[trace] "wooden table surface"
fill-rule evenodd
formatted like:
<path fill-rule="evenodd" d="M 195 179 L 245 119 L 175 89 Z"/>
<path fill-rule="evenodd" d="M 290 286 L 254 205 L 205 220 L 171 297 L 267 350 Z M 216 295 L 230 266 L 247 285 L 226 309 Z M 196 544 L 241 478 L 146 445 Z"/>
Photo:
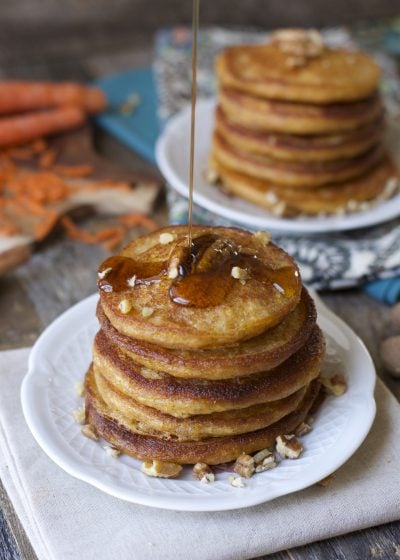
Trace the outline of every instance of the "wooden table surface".
<path fill-rule="evenodd" d="M 107 255 L 101 248 L 77 243 L 65 239 L 61 233 L 55 233 L 40 249 L 29 262 L 0 280 L 0 350 L 32 345 L 44 327 L 71 305 L 95 291 L 95 284 L 97 265 Z M 56 60 L 43 58 L 30 60 L 28 52 L 19 65 L 8 66 L 0 57 L 0 72 L 4 75 L 15 77 L 68 79 L 89 79 L 109 73 L 151 63 L 151 49 L 149 40 L 125 40 L 121 39 L 119 43 L 96 52 L 80 44 L 78 56 L 72 45 L 62 57 L 58 52 Z M 306 560 L 310 559 L 343 560 L 376 558 L 383 559 L 400 558 L 400 521 L 268 556 L 270 560 L 287 559 Z M 400 381 L 395 381 L 383 371 L 378 351 L 380 340 L 389 333 L 388 308 L 356 290 L 321 295 L 327 305 L 348 323 L 364 341 L 373 356 L 378 373 L 400 400 Z M 34 560 L 36 556 L 0 482 L 0 560 Z M 95 139 L 98 151 L 115 161 L 135 169 L 151 170 L 146 163 L 100 131 L 96 131 Z M 165 209 L 161 204 L 154 214 L 161 224 L 167 221 Z"/>

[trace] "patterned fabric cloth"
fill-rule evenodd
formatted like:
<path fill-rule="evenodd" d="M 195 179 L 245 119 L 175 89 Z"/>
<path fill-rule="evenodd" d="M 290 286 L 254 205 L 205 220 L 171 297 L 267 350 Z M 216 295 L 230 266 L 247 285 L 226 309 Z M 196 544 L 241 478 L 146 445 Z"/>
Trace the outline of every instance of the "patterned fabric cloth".
<path fill-rule="evenodd" d="M 400 218 L 381 225 L 361 230 L 333 234 L 292 236 L 279 234 L 274 236 L 275 241 L 286 249 L 299 263 L 304 281 L 316 289 L 336 289 L 359 285 L 374 279 L 392 277 L 400 274 Z M 175 28 L 161 31 L 156 35 L 156 54 L 154 68 L 159 100 L 158 114 L 163 123 L 189 102 L 191 90 L 191 34 L 189 28 Z M 400 114 L 400 82 L 397 75 L 395 62 L 391 55 L 397 55 L 400 43 L 400 20 L 393 20 L 382 25 L 378 24 L 373 27 L 360 26 L 351 30 L 343 28 L 332 28 L 323 31 L 324 38 L 331 46 L 359 46 L 372 54 L 383 69 L 382 89 L 385 95 L 387 109 L 390 115 Z M 205 98 L 215 94 L 216 84 L 213 66 L 215 55 L 222 49 L 232 44 L 265 42 L 269 34 L 247 30 L 228 30 L 220 28 L 205 28 L 199 34 L 198 85 L 198 98 Z M 171 223 L 187 223 L 187 201 L 169 188 L 168 198 Z M 238 225 L 194 205 L 194 222 L 220 225 Z"/>

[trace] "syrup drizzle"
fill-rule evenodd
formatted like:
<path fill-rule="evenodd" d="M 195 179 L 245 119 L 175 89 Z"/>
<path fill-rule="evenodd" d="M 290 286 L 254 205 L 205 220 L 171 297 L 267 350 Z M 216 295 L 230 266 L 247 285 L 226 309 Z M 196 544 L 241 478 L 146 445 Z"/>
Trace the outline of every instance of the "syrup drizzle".
<path fill-rule="evenodd" d="M 193 200 L 194 180 L 194 160 L 195 138 L 195 112 L 197 93 L 197 54 L 198 38 L 199 16 L 199 0 L 193 0 L 192 29 L 192 76 L 191 99 L 191 116 L 190 139 L 190 153 L 189 176 L 189 197 L 188 220 L 188 246 L 191 247 L 192 243 Z"/>
<path fill-rule="evenodd" d="M 127 290 L 133 277 L 135 286 L 149 285 L 166 281 L 169 286 L 169 297 L 172 302 L 189 307 L 203 308 L 216 306 L 222 303 L 239 280 L 233 278 L 231 274 L 232 268 L 236 266 L 246 270 L 249 280 L 255 280 L 261 284 L 271 285 L 286 298 L 293 297 L 299 289 L 300 279 L 295 266 L 287 266 L 277 269 L 269 268 L 257 254 L 246 254 L 233 242 L 213 234 L 204 234 L 193 239 L 191 246 L 187 246 L 185 238 L 176 244 L 168 258 L 163 261 L 147 262 L 142 259 L 138 261 L 129 257 L 119 256 L 111 257 L 102 263 L 100 273 L 109 270 L 98 282 L 99 288 L 106 292 L 116 292 Z M 179 261 L 178 278 L 171 280 L 168 276 L 168 268 L 173 258 Z"/>

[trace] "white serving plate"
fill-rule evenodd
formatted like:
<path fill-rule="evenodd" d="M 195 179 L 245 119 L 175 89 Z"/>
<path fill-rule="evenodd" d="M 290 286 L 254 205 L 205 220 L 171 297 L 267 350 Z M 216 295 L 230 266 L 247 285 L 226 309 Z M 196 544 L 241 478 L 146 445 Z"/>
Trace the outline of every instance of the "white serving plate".
<path fill-rule="evenodd" d="M 206 181 L 205 172 L 209 155 L 214 124 L 215 99 L 198 101 L 196 112 L 196 124 L 194 194 L 193 199 L 197 205 L 224 218 L 245 226 L 295 234 L 335 232 L 372 226 L 392 219 L 400 215 L 400 194 L 365 211 L 353 213 L 342 216 L 326 216 L 290 219 L 276 217 L 268 213 L 266 209 L 261 208 L 238 197 L 230 197 Z M 186 107 L 169 120 L 156 145 L 156 160 L 160 169 L 170 186 L 188 199 L 188 182 L 190 135 L 190 107 Z M 392 124 L 390 131 L 389 145 L 393 148 L 395 159 L 399 159 L 398 149 L 400 142 L 400 130 Z"/>
<path fill-rule="evenodd" d="M 29 361 L 29 370 L 23 382 L 21 392 L 22 406 L 26 421 L 37 441 L 50 458 L 68 473 L 118 498 L 140 504 L 173 510 L 204 511 L 228 510 L 252 506 L 306 488 L 332 473 L 348 460 L 365 438 L 372 424 L 376 409 L 374 400 L 375 368 L 363 343 L 347 325 L 316 299 L 320 325 L 328 341 L 327 368 L 343 369 L 349 385 L 347 392 L 341 398 L 327 397 L 316 416 L 313 431 L 303 438 L 305 450 L 300 459 L 282 461 L 277 468 L 257 475 L 248 480 L 245 488 L 233 488 L 228 481 L 229 472 L 217 473 L 215 483 L 206 485 L 192 479 L 190 467 L 185 468 L 182 478 L 169 480 L 148 477 L 140 472 L 141 462 L 122 454 L 117 460 L 109 457 L 103 449 L 104 442 L 95 442 L 83 436 L 71 413 L 83 402 L 75 393 L 74 383 L 82 380 L 90 362 L 93 337 L 98 328 L 95 312 L 98 295 L 93 295 L 67 310 L 46 329 L 33 347 Z"/>

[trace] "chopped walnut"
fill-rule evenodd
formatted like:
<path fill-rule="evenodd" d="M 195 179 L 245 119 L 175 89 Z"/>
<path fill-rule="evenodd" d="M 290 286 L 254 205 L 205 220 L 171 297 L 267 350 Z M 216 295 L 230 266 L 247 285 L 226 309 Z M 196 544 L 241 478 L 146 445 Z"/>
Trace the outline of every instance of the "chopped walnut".
<path fill-rule="evenodd" d="M 243 284 L 245 283 L 249 276 L 249 274 L 247 270 L 239 267 L 237 266 L 233 266 L 231 272 L 231 276 L 236 279 L 237 279 Z"/>
<path fill-rule="evenodd" d="M 84 424 L 85 423 L 86 415 L 85 406 L 84 404 L 72 412 L 72 414 L 76 423 L 80 424 Z"/>
<path fill-rule="evenodd" d="M 206 473 L 200 480 L 201 483 L 206 484 L 210 483 L 215 481 L 215 477 L 214 473 Z"/>
<path fill-rule="evenodd" d="M 324 47 L 322 36 L 315 30 L 289 29 L 284 29 L 275 32 L 272 36 L 272 42 L 276 44 L 281 51 L 295 57 L 312 58 L 317 57 L 322 54 Z"/>
<path fill-rule="evenodd" d="M 267 449 L 265 449 L 260 451 L 253 456 L 254 461 L 256 466 L 255 471 L 256 473 L 265 471 L 273 468 L 277 466 L 274 453 Z"/>
<path fill-rule="evenodd" d="M 249 455 L 245 453 L 242 453 L 235 462 L 234 469 L 235 472 L 242 477 L 246 478 L 250 478 L 254 474 L 255 470 L 255 463 L 254 458 Z"/>
<path fill-rule="evenodd" d="M 159 239 L 160 244 L 165 245 L 169 244 L 175 240 L 176 236 L 173 234 L 169 232 L 165 232 L 160 234 Z"/>
<path fill-rule="evenodd" d="M 337 374 L 331 377 L 321 377 L 321 382 L 327 391 L 329 393 L 335 396 L 341 396 L 346 392 L 347 388 L 347 382 L 342 374 Z"/>
<path fill-rule="evenodd" d="M 294 433 L 290 435 L 285 435 L 279 436 L 276 440 L 276 449 L 282 458 L 283 459 L 287 458 L 292 459 L 297 459 L 303 451 L 303 447 L 299 440 L 295 437 Z"/>
<path fill-rule="evenodd" d="M 103 447 L 103 448 L 107 455 L 114 459 L 118 457 L 121 453 L 119 450 L 111 446 L 107 446 L 107 445 Z"/>
<path fill-rule="evenodd" d="M 142 467 L 142 472 L 149 476 L 155 477 L 166 478 L 172 478 L 178 476 L 182 470 L 182 466 L 178 464 L 170 462 L 166 462 L 155 460 L 151 461 L 147 461 L 143 462 Z"/>
<path fill-rule="evenodd" d="M 145 318 L 149 317 L 154 313 L 154 309 L 150 307 L 143 307 L 141 312 L 143 317 Z"/>
<path fill-rule="evenodd" d="M 299 437 L 301 437 L 307 434 L 312 431 L 312 426 L 306 422 L 302 422 L 297 428 L 295 431 L 295 435 Z"/>
<path fill-rule="evenodd" d="M 75 392 L 79 397 L 83 397 L 85 393 L 84 383 L 81 381 L 74 383 Z"/>
<path fill-rule="evenodd" d="M 132 303 L 127 299 L 122 299 L 119 303 L 118 307 L 122 314 L 128 314 L 132 309 Z"/>
<path fill-rule="evenodd" d="M 215 184 L 218 182 L 219 178 L 219 176 L 216 170 L 210 166 L 206 169 L 205 176 L 205 181 L 211 184 Z"/>
<path fill-rule="evenodd" d="M 234 477 L 233 475 L 228 477 L 229 483 L 230 481 L 231 486 L 238 488 L 244 488 L 246 485 L 242 477 Z"/>
<path fill-rule="evenodd" d="M 127 283 L 129 287 L 135 287 L 136 283 L 136 277 L 137 279 L 136 275 L 133 275 L 132 277 L 127 280 Z"/>
<path fill-rule="evenodd" d="M 180 264 L 179 257 L 173 257 L 170 261 L 168 265 L 168 278 L 173 279 L 177 278 L 179 274 L 179 266 Z"/>
<path fill-rule="evenodd" d="M 103 270 L 98 272 L 98 277 L 99 279 L 103 279 L 112 271 L 112 267 L 108 267 Z"/>
<path fill-rule="evenodd" d="M 86 424 L 81 428 L 81 433 L 86 437 L 95 441 L 98 441 L 99 437 L 96 430 L 95 429 L 91 424 Z"/>
<path fill-rule="evenodd" d="M 270 232 L 266 231 L 257 231 L 254 235 L 255 238 L 259 241 L 265 246 L 269 244 L 272 238 L 272 234 Z"/>
<path fill-rule="evenodd" d="M 192 470 L 194 480 L 195 479 L 204 482 L 210 482 L 214 480 L 214 475 L 211 470 L 210 466 L 205 463 L 196 463 L 193 468 L 193 472 Z M 211 477 L 208 475 L 212 475 Z"/>

